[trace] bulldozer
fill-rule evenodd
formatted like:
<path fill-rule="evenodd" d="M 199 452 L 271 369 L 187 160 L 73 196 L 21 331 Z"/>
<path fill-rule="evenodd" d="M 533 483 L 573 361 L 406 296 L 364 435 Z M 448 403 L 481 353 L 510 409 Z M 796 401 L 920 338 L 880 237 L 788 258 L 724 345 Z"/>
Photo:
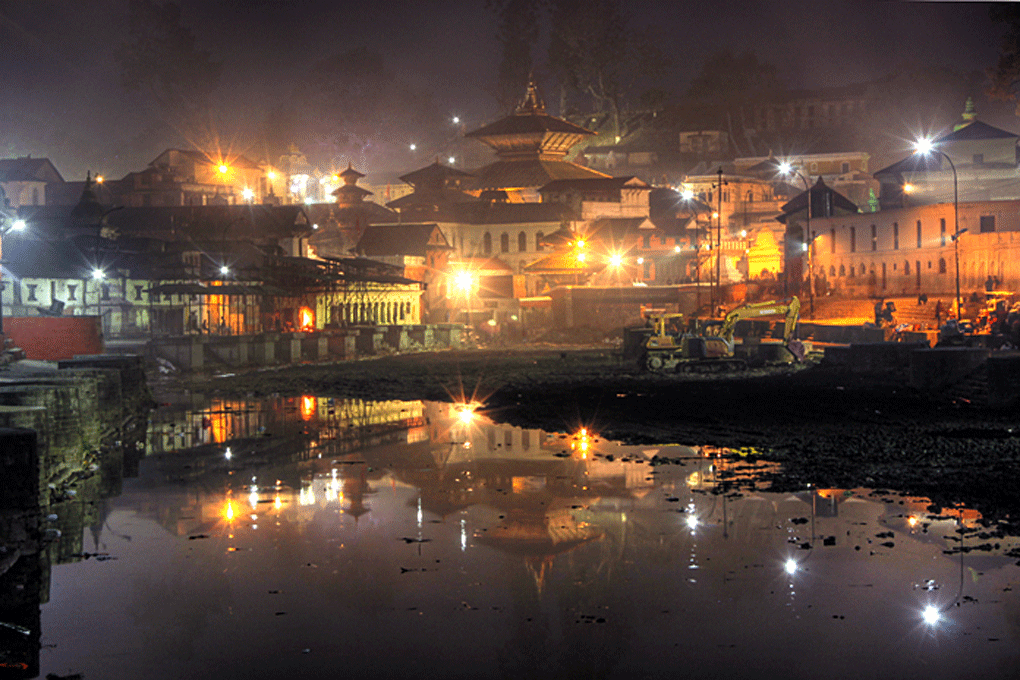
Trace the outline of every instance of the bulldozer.
<path fill-rule="evenodd" d="M 648 317 L 652 324 L 652 334 L 645 340 L 638 364 L 648 371 L 657 373 L 735 371 L 744 370 L 748 367 L 746 359 L 735 356 L 733 338 L 736 325 L 740 320 L 785 315 L 784 343 L 796 361 L 803 361 L 805 354 L 803 344 L 793 336 L 799 320 L 800 302 L 796 296 L 783 300 L 745 304 L 732 310 L 721 320 L 700 321 L 695 319 L 685 324 L 683 314 L 654 314 Z"/>

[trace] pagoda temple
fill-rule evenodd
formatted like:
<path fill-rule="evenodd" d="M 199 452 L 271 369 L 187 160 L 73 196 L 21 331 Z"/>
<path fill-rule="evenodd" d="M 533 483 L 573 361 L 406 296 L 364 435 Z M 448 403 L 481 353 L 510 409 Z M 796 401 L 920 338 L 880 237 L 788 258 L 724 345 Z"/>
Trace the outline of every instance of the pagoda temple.
<path fill-rule="evenodd" d="M 483 142 L 494 149 L 499 160 L 476 171 L 473 188 L 479 192 L 505 191 L 507 202 L 537 202 L 541 200 L 537 189 L 554 180 L 572 180 L 610 177 L 610 176 L 565 160 L 572 147 L 595 132 L 547 114 L 535 84 L 530 82 L 524 100 L 514 113 L 465 135 Z"/>

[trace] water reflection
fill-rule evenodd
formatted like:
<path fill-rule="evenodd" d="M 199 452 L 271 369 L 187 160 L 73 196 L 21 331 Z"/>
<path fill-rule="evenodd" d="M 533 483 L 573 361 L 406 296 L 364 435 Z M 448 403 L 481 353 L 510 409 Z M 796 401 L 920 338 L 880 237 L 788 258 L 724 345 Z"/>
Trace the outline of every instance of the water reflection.
<path fill-rule="evenodd" d="M 402 677 L 427 666 L 436 677 L 642 677 L 695 668 L 707 677 L 771 676 L 804 677 L 820 673 L 907 677 L 926 667 L 929 677 L 994 677 L 1016 667 L 1020 604 L 1012 592 L 1019 573 L 1006 553 L 1017 548 L 1016 538 L 987 535 L 976 513 L 963 508 L 932 517 L 926 499 L 879 495 L 867 490 L 815 489 L 777 495 L 754 485 L 759 463 L 726 450 L 677 446 L 625 447 L 589 431 L 551 433 L 493 424 L 476 405 L 297 398 L 244 402 L 184 396 L 154 414 L 138 479 L 125 483 L 121 495 L 105 499 L 98 487 L 81 488 L 74 508 L 45 506 L 38 523 L 52 510 L 62 531 L 33 557 L 16 560 L 0 580 L 5 604 L 17 596 L 22 611 L 0 619 L 31 631 L 30 636 L 0 627 L 4 663 L 26 663 L 21 675 L 80 672 L 87 677 L 335 677 L 338 667 L 357 677 Z"/>

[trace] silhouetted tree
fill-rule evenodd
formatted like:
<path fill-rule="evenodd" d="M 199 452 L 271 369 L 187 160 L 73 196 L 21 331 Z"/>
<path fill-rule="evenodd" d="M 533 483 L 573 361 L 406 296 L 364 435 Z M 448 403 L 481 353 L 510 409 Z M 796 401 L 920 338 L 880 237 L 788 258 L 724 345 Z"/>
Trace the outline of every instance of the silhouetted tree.
<path fill-rule="evenodd" d="M 998 60 L 995 66 L 987 71 L 991 82 L 987 92 L 990 97 L 1005 100 L 1017 101 L 1020 87 L 1020 5 L 1013 3 L 996 3 L 990 9 L 990 17 L 994 21 L 1006 24 L 1007 32 L 1003 37 Z M 1020 103 L 1016 109 L 1016 115 L 1020 116 Z"/>
<path fill-rule="evenodd" d="M 502 112 L 511 113 L 523 95 L 533 70 L 533 60 L 532 51 L 539 38 L 540 31 L 539 24 L 540 14 L 544 0 L 487 0 L 487 5 L 496 15 L 498 20 L 496 37 L 502 47 L 502 56 L 498 67 L 496 91 L 493 93 Z"/>
<path fill-rule="evenodd" d="M 744 131 L 753 129 L 753 111 L 755 106 L 773 100 L 785 91 L 785 86 L 779 78 L 775 66 L 759 60 L 753 52 L 734 53 L 729 51 L 722 51 L 708 58 L 699 73 L 692 81 L 687 92 L 688 98 L 708 105 L 715 120 L 714 124 L 727 131 L 735 145 L 745 136 Z"/>
<path fill-rule="evenodd" d="M 595 110 L 608 113 L 614 133 L 620 135 L 620 112 L 625 98 L 640 80 L 653 79 L 668 68 L 669 60 L 647 35 L 632 30 L 628 25 L 628 16 L 618 0 L 550 0 L 551 30 L 548 53 L 549 65 L 561 88 L 560 115 L 565 113 L 568 94 L 586 95 L 592 98 Z"/>

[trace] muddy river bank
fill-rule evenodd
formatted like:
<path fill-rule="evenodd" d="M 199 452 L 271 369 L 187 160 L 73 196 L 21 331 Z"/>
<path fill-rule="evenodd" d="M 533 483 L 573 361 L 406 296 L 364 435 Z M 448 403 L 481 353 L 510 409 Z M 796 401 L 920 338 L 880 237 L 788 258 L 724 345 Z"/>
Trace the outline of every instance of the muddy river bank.
<path fill-rule="evenodd" d="M 390 356 L 351 362 L 203 378 L 191 385 L 219 393 L 250 396 L 310 394 L 371 399 L 477 400 L 484 403 L 483 411 L 495 421 L 553 431 L 572 431 L 584 426 L 606 438 L 633 444 L 671 443 L 730 447 L 783 464 L 781 471 L 766 480 L 775 489 L 802 489 L 806 486 L 844 488 L 863 486 L 931 497 L 940 507 L 966 502 L 989 518 L 1015 525 L 1020 514 L 1020 428 L 1015 413 L 977 408 L 963 401 L 933 399 L 913 391 L 901 376 L 858 376 L 819 366 L 790 370 L 752 371 L 734 376 L 656 376 L 638 372 L 607 349 L 575 348 L 543 348 L 511 350 L 472 350 Z"/>

